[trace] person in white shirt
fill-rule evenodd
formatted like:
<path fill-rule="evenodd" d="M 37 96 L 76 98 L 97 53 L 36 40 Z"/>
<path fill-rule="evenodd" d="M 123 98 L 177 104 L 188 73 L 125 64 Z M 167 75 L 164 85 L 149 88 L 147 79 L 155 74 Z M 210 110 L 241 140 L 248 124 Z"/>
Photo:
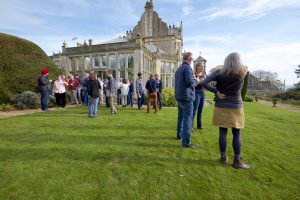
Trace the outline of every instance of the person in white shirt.
<path fill-rule="evenodd" d="M 121 93 L 122 107 L 127 107 L 127 101 L 129 90 L 129 84 L 127 79 L 123 79 L 121 86 L 120 85 Z"/>
<path fill-rule="evenodd" d="M 98 80 L 100 84 L 101 87 L 99 97 L 99 101 L 100 105 L 102 105 L 104 101 L 104 83 L 100 77 L 99 76 Z"/>
<path fill-rule="evenodd" d="M 53 93 L 55 94 L 56 102 L 58 108 L 64 108 L 66 105 L 66 88 L 68 85 L 66 81 L 61 77 L 63 76 L 58 76 L 57 80 L 54 82 L 53 89 Z"/>

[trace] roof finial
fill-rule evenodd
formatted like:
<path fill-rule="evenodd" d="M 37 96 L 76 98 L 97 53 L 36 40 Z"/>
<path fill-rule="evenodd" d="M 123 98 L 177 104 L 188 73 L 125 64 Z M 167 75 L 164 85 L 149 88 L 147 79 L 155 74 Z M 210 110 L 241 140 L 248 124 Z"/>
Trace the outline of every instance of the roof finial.
<path fill-rule="evenodd" d="M 153 1 L 151 0 L 147 0 L 145 7 L 146 8 L 153 8 Z"/>

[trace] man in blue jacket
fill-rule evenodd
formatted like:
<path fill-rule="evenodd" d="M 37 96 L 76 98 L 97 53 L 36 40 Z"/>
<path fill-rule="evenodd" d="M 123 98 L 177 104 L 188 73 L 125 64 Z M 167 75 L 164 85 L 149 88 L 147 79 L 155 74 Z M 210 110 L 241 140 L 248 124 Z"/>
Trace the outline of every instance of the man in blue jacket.
<path fill-rule="evenodd" d="M 191 125 L 191 121 L 193 118 L 193 103 L 195 99 L 195 91 L 194 86 L 201 81 L 197 78 L 193 78 L 193 73 L 192 69 L 190 65 L 191 65 L 193 59 L 192 57 L 192 53 L 189 52 L 184 54 L 183 60 L 183 64 L 178 68 L 175 74 L 175 97 L 178 103 L 178 111 L 177 134 L 177 139 L 182 141 L 182 148 L 190 148 L 195 149 L 199 147 L 191 144 L 190 141 Z"/>

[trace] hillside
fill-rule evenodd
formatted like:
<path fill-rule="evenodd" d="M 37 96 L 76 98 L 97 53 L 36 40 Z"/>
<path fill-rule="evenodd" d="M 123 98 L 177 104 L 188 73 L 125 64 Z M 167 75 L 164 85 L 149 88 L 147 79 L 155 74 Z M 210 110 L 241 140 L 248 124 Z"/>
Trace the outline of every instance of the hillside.
<path fill-rule="evenodd" d="M 4 103 L 9 102 L 10 97 L 18 93 L 29 90 L 34 91 L 36 87 L 38 77 L 41 69 L 47 67 L 50 72 L 50 78 L 55 78 L 60 72 L 59 70 L 52 61 L 40 47 L 33 43 L 27 40 L 10 35 L 2 33 L 0 33 L 0 103 Z"/>

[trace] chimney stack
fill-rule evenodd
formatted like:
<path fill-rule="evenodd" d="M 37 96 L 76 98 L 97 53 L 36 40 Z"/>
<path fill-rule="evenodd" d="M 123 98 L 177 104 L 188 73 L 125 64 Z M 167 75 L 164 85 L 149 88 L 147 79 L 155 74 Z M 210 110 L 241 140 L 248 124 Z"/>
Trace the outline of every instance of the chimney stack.
<path fill-rule="evenodd" d="M 89 39 L 89 46 L 90 46 L 94 45 L 93 44 L 92 45 L 93 41 L 92 39 Z"/>

